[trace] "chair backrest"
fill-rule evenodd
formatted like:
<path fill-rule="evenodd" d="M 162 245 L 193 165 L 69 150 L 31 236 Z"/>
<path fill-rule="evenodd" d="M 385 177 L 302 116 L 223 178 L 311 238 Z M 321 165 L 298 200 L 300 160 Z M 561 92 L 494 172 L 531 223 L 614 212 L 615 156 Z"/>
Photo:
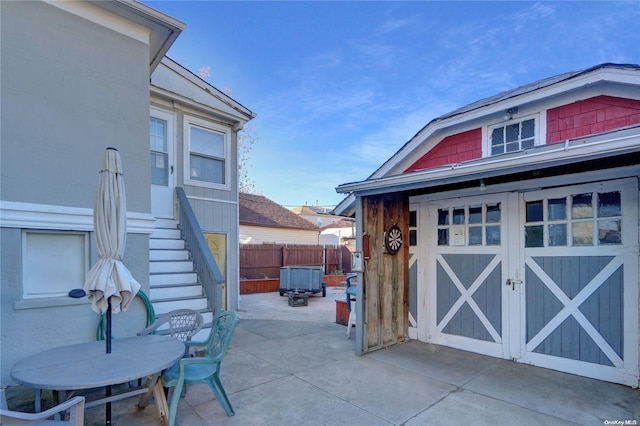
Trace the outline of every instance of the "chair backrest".
<path fill-rule="evenodd" d="M 82 396 L 77 396 L 71 399 L 45 411 L 38 413 L 27 413 L 5 410 L 7 409 L 0 409 L 0 424 L 35 424 L 39 425 L 56 424 L 60 425 L 64 424 L 72 426 L 84 426 L 84 414 L 85 398 Z M 56 422 L 45 420 L 53 415 L 66 410 L 70 410 L 70 418 L 68 422 Z"/>
<path fill-rule="evenodd" d="M 201 314 L 195 310 L 185 309 L 175 310 L 168 313 L 168 319 L 171 335 L 182 341 L 186 341 L 191 340 L 191 337 L 198 333 L 203 328 L 203 318 Z"/>
<path fill-rule="evenodd" d="M 232 335 L 239 321 L 235 311 L 225 311 L 223 310 L 218 313 L 214 319 L 209 336 L 206 342 L 205 356 L 212 358 L 219 363 L 223 359 L 228 349 Z"/>
<path fill-rule="evenodd" d="M 152 324 L 138 333 L 138 335 L 144 335 L 154 333 L 158 330 L 168 330 L 172 336 L 182 341 L 188 341 L 203 328 L 204 322 L 202 315 L 197 311 L 189 309 L 178 309 L 159 315 Z"/>

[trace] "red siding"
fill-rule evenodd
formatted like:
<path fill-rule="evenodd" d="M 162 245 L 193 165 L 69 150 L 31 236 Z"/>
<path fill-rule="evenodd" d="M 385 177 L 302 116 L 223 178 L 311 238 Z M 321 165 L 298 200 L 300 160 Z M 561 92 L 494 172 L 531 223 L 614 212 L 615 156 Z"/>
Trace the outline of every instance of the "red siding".
<path fill-rule="evenodd" d="M 446 137 L 427 153 L 408 168 L 405 172 L 457 163 L 482 157 L 482 137 L 481 128 Z"/>
<path fill-rule="evenodd" d="M 612 97 L 603 95 L 555 108 L 547 111 L 547 133 L 546 137 L 547 143 L 551 143 L 601 132 L 640 123 L 640 100 Z"/>

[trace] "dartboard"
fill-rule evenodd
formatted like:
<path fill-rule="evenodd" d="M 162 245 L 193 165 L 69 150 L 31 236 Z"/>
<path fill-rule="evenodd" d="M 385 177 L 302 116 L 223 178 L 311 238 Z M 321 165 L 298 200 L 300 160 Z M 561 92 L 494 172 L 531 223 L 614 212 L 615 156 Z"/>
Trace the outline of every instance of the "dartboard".
<path fill-rule="evenodd" d="M 391 254 L 396 254 L 399 250 L 401 246 L 403 241 L 402 232 L 398 226 L 394 224 L 395 225 L 391 225 L 385 234 L 385 238 L 384 240 L 387 251 Z"/>

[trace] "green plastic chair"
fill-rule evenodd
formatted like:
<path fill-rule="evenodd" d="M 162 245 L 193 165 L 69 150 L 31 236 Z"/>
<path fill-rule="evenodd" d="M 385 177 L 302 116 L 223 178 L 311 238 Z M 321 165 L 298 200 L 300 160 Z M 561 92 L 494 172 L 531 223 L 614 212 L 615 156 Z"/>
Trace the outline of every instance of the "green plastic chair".
<path fill-rule="evenodd" d="M 233 416 L 235 413 L 220 380 L 220 365 L 228 349 L 232 335 L 239 321 L 235 311 L 220 311 L 216 316 L 213 322 L 210 333 L 206 341 L 201 342 L 193 341 L 184 342 L 187 347 L 204 347 L 204 356 L 198 357 L 183 358 L 170 368 L 164 371 L 162 375 L 162 384 L 165 388 L 174 387 L 169 408 L 169 426 L 174 426 L 176 417 L 177 409 L 184 384 L 206 383 L 212 390 L 228 416 Z"/>

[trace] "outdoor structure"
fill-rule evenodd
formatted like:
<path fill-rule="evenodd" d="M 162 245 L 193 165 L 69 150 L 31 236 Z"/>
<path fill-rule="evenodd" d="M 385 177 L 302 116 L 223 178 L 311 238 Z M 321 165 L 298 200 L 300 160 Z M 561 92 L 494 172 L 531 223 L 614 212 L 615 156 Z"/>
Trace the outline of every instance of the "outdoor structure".
<path fill-rule="evenodd" d="M 605 64 L 540 80 L 471 104 L 432 120 L 365 181 L 341 184 L 336 191 L 348 194 L 335 213 L 355 216 L 357 223 L 357 249 L 364 259 L 357 298 L 356 352 L 364 353 L 411 338 L 635 387 L 639 387 L 638 177 L 640 173 L 640 65 Z"/>
<path fill-rule="evenodd" d="M 306 203 L 302 206 L 295 207 L 291 209 L 292 212 L 307 220 L 321 228 L 333 223 L 339 220 L 339 218 L 332 214 L 330 208 L 318 206 L 316 200 L 316 205 L 309 205 Z"/>
<path fill-rule="evenodd" d="M 65 2 L 26 2 L 0 2 L 2 59 L 1 176 L 0 196 L 1 280 L 1 384 L 11 384 L 10 366 L 26 356 L 47 348 L 95 340 L 98 320 L 86 297 L 69 298 L 70 290 L 82 288 L 87 271 L 98 259 L 93 232 L 93 205 L 98 182 L 98 170 L 106 147 L 118 148 L 125 173 L 128 226 L 124 263 L 154 304 L 167 300 L 180 304 L 181 295 L 165 296 L 161 285 L 153 287 L 152 278 L 164 270 L 163 259 L 150 254 L 153 236 L 166 228 L 179 234 L 181 211 L 188 207 L 212 250 L 225 284 L 222 304 L 228 309 L 238 309 L 238 230 L 237 133 L 255 114 L 164 55 L 186 25 L 137 1 Z M 114 316 L 120 319 L 116 334 L 133 335 L 144 327 L 144 320 L 132 309 Z M 193 288 L 202 295 L 202 288 L 194 278 Z"/>
<path fill-rule="evenodd" d="M 355 251 L 356 229 L 355 219 L 343 217 L 338 220 L 322 228 L 320 232 L 320 244 L 344 245 L 350 249 L 348 250 Z"/>
<path fill-rule="evenodd" d="M 240 208 L 239 216 L 240 232 L 240 243 L 245 244 L 260 244 L 264 243 L 275 244 L 291 244 L 318 245 L 319 228 L 308 221 L 293 213 L 284 207 L 261 195 L 241 193 L 239 202 Z"/>

